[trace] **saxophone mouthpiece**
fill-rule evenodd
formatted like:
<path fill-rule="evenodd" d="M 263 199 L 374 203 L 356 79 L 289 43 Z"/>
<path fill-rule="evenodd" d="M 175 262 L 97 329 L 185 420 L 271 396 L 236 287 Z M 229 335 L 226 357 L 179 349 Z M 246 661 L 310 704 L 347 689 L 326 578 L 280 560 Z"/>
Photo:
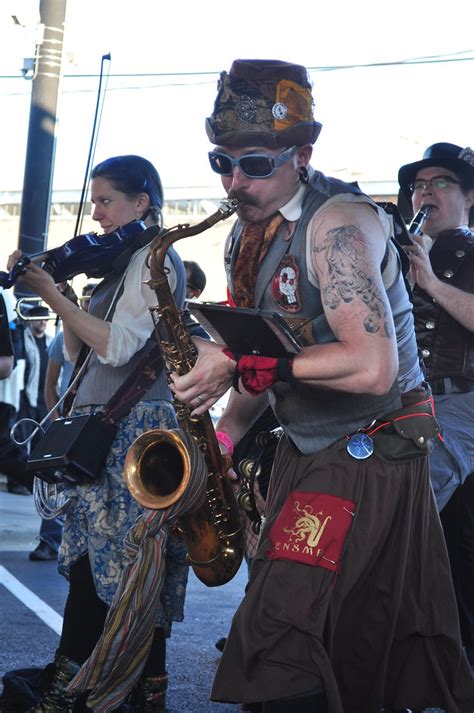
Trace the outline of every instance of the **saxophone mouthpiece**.
<path fill-rule="evenodd" d="M 241 203 L 238 199 L 234 198 L 226 198 L 221 200 L 219 210 L 222 212 L 224 219 L 233 214 L 238 208 Z"/>

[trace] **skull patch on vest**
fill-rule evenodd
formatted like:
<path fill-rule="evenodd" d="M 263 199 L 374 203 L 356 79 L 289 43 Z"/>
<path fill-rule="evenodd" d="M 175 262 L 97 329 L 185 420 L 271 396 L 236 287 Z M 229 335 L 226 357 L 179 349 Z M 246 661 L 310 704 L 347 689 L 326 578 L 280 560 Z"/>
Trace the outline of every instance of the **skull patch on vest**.
<path fill-rule="evenodd" d="M 272 294 L 278 305 L 284 311 L 293 313 L 300 311 L 301 307 L 299 288 L 299 282 L 300 276 L 298 266 L 294 257 L 287 254 L 282 260 L 273 278 L 272 285 Z"/>

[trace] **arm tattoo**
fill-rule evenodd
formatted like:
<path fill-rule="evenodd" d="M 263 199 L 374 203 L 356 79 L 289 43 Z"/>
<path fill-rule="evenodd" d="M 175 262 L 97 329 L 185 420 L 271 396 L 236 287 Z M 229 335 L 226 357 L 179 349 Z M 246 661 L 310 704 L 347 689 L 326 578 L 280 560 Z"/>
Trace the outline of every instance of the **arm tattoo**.
<path fill-rule="evenodd" d="M 366 305 L 368 312 L 363 322 L 365 330 L 370 334 L 380 333 L 384 336 L 392 336 L 393 330 L 390 318 L 387 312 L 384 300 L 372 277 L 367 274 L 367 267 L 364 255 L 366 247 L 361 230 L 356 225 L 344 225 L 332 229 L 327 232 L 322 245 L 313 247 L 315 253 L 325 253 L 329 276 L 329 283 L 321 291 L 323 305 L 334 311 L 342 302 L 350 303 L 358 298 Z"/>

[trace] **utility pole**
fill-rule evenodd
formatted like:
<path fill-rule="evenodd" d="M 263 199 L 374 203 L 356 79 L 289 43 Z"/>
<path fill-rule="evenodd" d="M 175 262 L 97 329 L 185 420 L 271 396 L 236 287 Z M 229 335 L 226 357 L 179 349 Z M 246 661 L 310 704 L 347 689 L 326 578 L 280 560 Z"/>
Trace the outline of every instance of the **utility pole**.
<path fill-rule="evenodd" d="M 63 47 L 64 24 L 66 9 L 66 0 L 40 0 L 40 26 L 43 31 L 43 37 L 38 39 L 33 70 L 31 99 L 27 146 L 20 218 L 18 248 L 27 255 L 40 252 L 46 247 L 48 232 L 54 164 L 57 117 L 56 113 Z"/>

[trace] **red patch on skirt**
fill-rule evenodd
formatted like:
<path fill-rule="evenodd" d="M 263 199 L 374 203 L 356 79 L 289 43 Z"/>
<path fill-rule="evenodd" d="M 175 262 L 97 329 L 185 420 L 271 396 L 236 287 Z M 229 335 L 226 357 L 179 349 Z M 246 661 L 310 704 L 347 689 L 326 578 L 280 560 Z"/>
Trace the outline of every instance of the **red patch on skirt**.
<path fill-rule="evenodd" d="M 354 501 L 322 493 L 292 491 L 289 495 L 277 518 L 270 529 L 269 538 L 272 546 L 265 555 L 270 559 L 294 561 L 313 566 L 319 566 L 337 572 L 344 543 L 352 523 L 356 505 Z"/>

